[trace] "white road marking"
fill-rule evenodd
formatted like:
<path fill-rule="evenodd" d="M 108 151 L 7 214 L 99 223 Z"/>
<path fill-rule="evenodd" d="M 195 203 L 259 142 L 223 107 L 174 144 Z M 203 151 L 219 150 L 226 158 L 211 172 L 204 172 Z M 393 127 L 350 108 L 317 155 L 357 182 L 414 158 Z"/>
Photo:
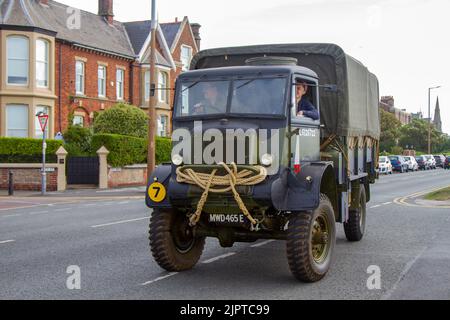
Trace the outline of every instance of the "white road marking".
<path fill-rule="evenodd" d="M 217 261 L 223 259 L 233 256 L 237 253 L 234 252 L 232 252 L 225 254 L 208 260 L 201 262 L 204 264 L 209 264 Z"/>
<path fill-rule="evenodd" d="M 114 222 L 98 225 L 91 226 L 91 228 L 97 228 L 109 226 L 115 225 L 122 224 L 139 221 L 146 220 L 150 219 L 148 218 L 150 217 L 143 217 L 145 218 L 140 218 L 128 220 L 126 220 Z"/>
<path fill-rule="evenodd" d="M 18 217 L 22 215 L 23 214 L 14 214 L 10 215 L 6 215 L 2 217 L 5 218 Z"/>
<path fill-rule="evenodd" d="M 371 207 L 369 208 L 371 209 L 381 207 L 381 205 L 376 205 Z"/>
<path fill-rule="evenodd" d="M 409 261 L 401 273 L 398 280 L 396 282 L 393 287 L 386 292 L 381 298 L 381 300 L 386 300 L 390 299 L 390 298 L 397 288 L 398 284 L 403 280 L 411 268 L 415 263 L 423 254 L 427 249 L 428 248 L 424 248 L 413 260 Z"/>
<path fill-rule="evenodd" d="M 160 277 L 156 279 L 143 283 L 142 286 L 146 286 L 150 284 L 152 284 L 159 281 L 166 279 L 175 275 L 179 273 L 176 272 L 175 273 L 171 273 L 165 276 Z"/>
<path fill-rule="evenodd" d="M 276 240 L 269 240 L 267 241 L 266 241 L 252 245 L 251 248 L 254 248 L 261 247 L 270 243 L 274 242 Z"/>
<path fill-rule="evenodd" d="M 8 240 L 4 241 L 0 241 L 0 244 L 5 244 L 15 242 L 15 240 Z"/>
<path fill-rule="evenodd" d="M 387 203 L 383 203 L 383 205 L 389 205 L 393 203 L 394 202 L 385 202 Z"/>
<path fill-rule="evenodd" d="M 28 214 L 30 215 L 36 215 L 49 213 L 49 211 L 37 211 L 39 212 L 34 212 Z"/>
<path fill-rule="evenodd" d="M 61 208 L 63 209 L 57 209 L 53 211 L 55 212 L 62 212 L 71 210 L 74 208 Z"/>

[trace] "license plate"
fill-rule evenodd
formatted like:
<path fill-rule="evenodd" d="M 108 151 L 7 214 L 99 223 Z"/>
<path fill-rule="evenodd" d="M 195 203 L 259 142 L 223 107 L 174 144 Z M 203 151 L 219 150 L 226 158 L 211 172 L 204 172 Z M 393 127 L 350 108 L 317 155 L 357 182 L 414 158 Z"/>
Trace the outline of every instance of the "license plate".
<path fill-rule="evenodd" d="M 210 214 L 209 217 L 209 222 L 213 224 L 228 225 L 245 225 L 249 222 L 248 221 L 243 214 Z"/>

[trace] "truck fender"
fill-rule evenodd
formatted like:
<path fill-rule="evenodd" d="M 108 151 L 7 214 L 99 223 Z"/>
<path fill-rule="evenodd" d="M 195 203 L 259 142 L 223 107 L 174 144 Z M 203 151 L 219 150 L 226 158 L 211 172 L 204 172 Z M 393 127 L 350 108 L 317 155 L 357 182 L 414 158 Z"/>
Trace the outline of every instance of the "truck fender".
<path fill-rule="evenodd" d="M 171 208 L 171 204 L 170 204 L 168 191 L 169 183 L 172 171 L 171 165 L 159 165 L 153 172 L 149 180 L 146 191 L 146 203 L 147 207 L 152 208 Z M 156 182 L 157 182 L 163 185 L 165 189 L 166 195 L 163 201 L 157 203 L 151 200 L 149 194 L 149 189 L 151 185 Z"/>
<path fill-rule="evenodd" d="M 280 178 L 275 181 L 272 185 L 272 202 L 275 208 L 280 211 L 314 211 L 319 205 L 321 193 L 325 193 L 330 199 L 336 211 L 337 190 L 334 170 L 331 164 L 326 162 L 318 162 L 304 165 L 299 174 L 294 174 L 290 168 L 284 168 L 281 173 Z"/>

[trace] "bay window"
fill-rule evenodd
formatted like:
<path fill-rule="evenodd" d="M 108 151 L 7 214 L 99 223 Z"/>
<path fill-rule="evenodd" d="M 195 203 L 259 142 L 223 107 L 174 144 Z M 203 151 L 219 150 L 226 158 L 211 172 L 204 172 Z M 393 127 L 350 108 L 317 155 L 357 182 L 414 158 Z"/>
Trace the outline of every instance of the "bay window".
<path fill-rule="evenodd" d="M 159 101 L 161 102 L 168 103 L 168 89 L 167 91 L 168 85 L 168 78 L 167 73 L 163 72 L 159 72 L 158 79 L 158 83 Z"/>
<path fill-rule="evenodd" d="M 36 86 L 43 88 L 47 88 L 49 85 L 49 42 L 39 38 L 36 42 Z"/>
<path fill-rule="evenodd" d="M 21 36 L 8 36 L 7 39 L 7 83 L 14 85 L 28 85 L 29 69 L 29 41 L 27 37 Z"/>
<path fill-rule="evenodd" d="M 6 106 L 6 136 L 9 137 L 23 138 L 27 138 L 29 134 L 28 129 L 28 105 L 21 105 L 11 104 Z"/>

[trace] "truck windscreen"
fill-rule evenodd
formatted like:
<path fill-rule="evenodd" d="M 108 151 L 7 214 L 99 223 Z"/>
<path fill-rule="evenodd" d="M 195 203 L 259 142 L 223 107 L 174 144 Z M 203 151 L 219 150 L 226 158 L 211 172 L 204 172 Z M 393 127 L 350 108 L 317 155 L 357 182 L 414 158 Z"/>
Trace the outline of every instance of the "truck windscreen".
<path fill-rule="evenodd" d="M 252 78 L 248 79 L 211 81 L 183 81 L 176 100 L 176 116 L 179 117 L 223 114 L 285 115 L 285 102 L 287 87 L 287 78 Z"/>

